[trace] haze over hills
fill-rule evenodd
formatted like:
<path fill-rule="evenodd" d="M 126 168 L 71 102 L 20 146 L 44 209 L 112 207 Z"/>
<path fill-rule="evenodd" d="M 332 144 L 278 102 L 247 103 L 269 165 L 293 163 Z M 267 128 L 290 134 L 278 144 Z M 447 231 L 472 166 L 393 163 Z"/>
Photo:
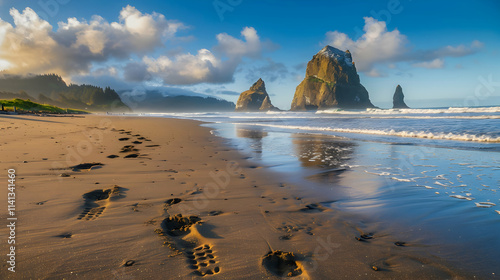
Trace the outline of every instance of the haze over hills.
<path fill-rule="evenodd" d="M 85 109 L 96 111 L 130 111 L 128 107 L 122 102 L 116 91 L 108 87 L 103 88 L 91 85 L 77 85 L 73 84 L 67 85 L 61 76 L 55 74 L 37 75 L 24 76 L 4 74 L 0 79 L 0 99 L 7 99 L 15 98 L 26 99 L 32 99 L 39 102 L 65 108 Z"/>
<path fill-rule="evenodd" d="M 123 91 L 119 94 L 114 90 L 109 87 L 103 88 L 91 85 L 79 85 L 71 84 L 68 86 L 61 76 L 54 74 L 24 76 L 3 74 L 0 78 L 0 99 L 12 99 L 16 98 L 25 100 L 30 99 L 37 102 L 65 108 L 85 109 L 95 111 L 127 112 L 131 110 L 139 112 L 174 112 L 213 111 L 233 111 L 236 105 L 231 102 L 207 96 L 190 96 L 184 95 L 166 96 L 159 91 L 151 90 L 145 91 L 143 96 L 139 97 L 129 95 L 130 91 Z"/>
<path fill-rule="evenodd" d="M 234 111 L 235 107 L 235 103 L 207 96 L 168 95 L 165 94 L 158 90 L 147 90 L 139 94 L 135 94 L 129 91 L 121 91 L 119 94 L 124 103 L 128 106 L 135 112 L 213 112 Z"/>

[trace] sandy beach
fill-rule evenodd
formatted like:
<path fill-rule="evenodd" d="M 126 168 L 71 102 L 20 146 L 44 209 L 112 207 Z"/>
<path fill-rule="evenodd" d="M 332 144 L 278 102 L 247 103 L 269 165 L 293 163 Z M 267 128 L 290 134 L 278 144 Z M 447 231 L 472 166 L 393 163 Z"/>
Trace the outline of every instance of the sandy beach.
<path fill-rule="evenodd" d="M 0 142 L 2 190 L 1 236 L 9 236 L 7 205 L 7 178 L 9 169 L 15 169 L 16 181 L 15 273 L 9 271 L 7 261 L 2 262 L 0 279 L 274 279 L 285 277 L 296 279 L 469 279 L 470 275 L 434 256 L 431 249 L 413 240 L 399 240 L 379 224 L 323 206 L 336 201 L 327 201 L 263 167 L 257 165 L 213 135 L 197 121 L 157 118 L 88 115 L 81 117 L 44 117 L 17 115 L 0 117 Z M 1 251 L 5 261 L 11 245 L 2 237 Z"/>

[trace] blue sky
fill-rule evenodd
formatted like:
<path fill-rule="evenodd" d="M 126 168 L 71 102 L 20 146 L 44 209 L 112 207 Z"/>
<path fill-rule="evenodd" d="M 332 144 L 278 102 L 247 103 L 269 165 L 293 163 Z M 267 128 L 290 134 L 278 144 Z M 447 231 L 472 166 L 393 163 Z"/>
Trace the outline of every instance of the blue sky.
<path fill-rule="evenodd" d="M 78 83 L 92 83 L 116 88 L 141 90 L 158 86 L 171 93 L 199 93 L 236 101 L 238 93 L 246 90 L 261 76 L 265 81 L 273 103 L 280 108 L 289 109 L 296 87 L 304 77 L 306 63 L 326 44 L 351 51 L 363 84 L 368 89 L 373 104 L 389 108 L 396 84 L 401 84 L 409 105 L 415 107 L 440 106 L 462 106 L 500 104 L 500 31 L 500 1 L 418 1 L 412 0 L 358 1 L 257 1 L 239 0 L 191 1 L 77 1 L 73 0 L 19 1 L 2 0 L 0 6 L 0 68 L 10 72 L 24 74 L 54 72 L 61 74 L 67 80 Z"/>

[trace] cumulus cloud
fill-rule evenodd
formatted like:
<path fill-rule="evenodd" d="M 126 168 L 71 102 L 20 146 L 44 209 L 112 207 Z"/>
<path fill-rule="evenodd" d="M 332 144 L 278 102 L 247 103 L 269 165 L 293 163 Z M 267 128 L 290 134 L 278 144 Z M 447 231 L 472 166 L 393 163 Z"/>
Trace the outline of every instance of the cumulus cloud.
<path fill-rule="evenodd" d="M 353 55 L 356 63 L 356 68 L 360 71 L 364 71 L 368 72 L 373 69 L 374 64 L 382 62 L 393 61 L 407 52 L 406 45 L 408 41 L 406 36 L 400 33 L 398 30 L 388 31 L 385 22 L 374 19 L 370 17 L 365 17 L 364 34 L 355 41 L 350 38 L 345 34 L 337 31 L 327 32 L 326 37 L 326 43 L 340 49 L 345 50 L 349 49 Z"/>
<path fill-rule="evenodd" d="M 408 38 L 397 29 L 389 31 L 385 22 L 377 20 L 371 17 L 365 17 L 364 33 L 360 37 L 355 40 L 351 38 L 347 34 L 337 31 L 330 31 L 326 33 L 326 37 L 324 43 L 343 50 L 349 49 L 353 56 L 358 70 L 366 73 L 371 76 L 384 76 L 380 71 L 374 68 L 378 65 L 390 66 L 398 62 L 410 62 L 414 67 L 441 68 L 444 66 L 444 58 L 449 57 L 461 57 L 475 53 L 484 45 L 476 40 L 469 45 L 447 46 L 435 49 L 425 50 L 415 50 L 410 47 Z"/>
<path fill-rule="evenodd" d="M 370 69 L 369 71 L 365 72 L 366 75 L 372 77 L 383 77 L 388 76 L 385 73 L 381 72 L 378 70 L 374 68 Z"/>
<path fill-rule="evenodd" d="M 162 56 L 155 58 L 147 56 L 143 58 L 143 63 L 147 66 L 147 70 L 152 76 L 160 78 L 164 83 L 181 85 L 203 83 L 221 83 L 233 81 L 234 73 L 244 57 L 252 59 L 258 59 L 262 57 L 262 53 L 274 49 L 275 45 L 270 42 L 263 42 L 259 37 L 256 30 L 252 27 L 245 27 L 241 33 L 241 39 L 233 37 L 225 33 L 218 34 L 216 38 L 218 42 L 212 51 L 205 49 L 198 50 L 196 54 L 187 53 L 185 54 L 178 54 L 171 58 L 167 56 Z"/>
<path fill-rule="evenodd" d="M 232 79 L 232 75 L 234 71 L 235 66 L 224 63 L 210 51 L 206 49 L 201 49 L 194 55 L 190 53 L 177 55 L 172 59 L 166 56 L 161 56 L 157 58 L 148 57 L 144 57 L 143 62 L 146 66 L 147 71 L 152 75 L 160 78 L 167 84 L 194 84 L 204 82 L 221 82 Z"/>
<path fill-rule="evenodd" d="M 254 27 L 244 27 L 239 38 L 223 33 L 216 35 L 217 43 L 212 50 L 202 48 L 193 54 L 177 50 L 173 53 L 166 52 L 158 57 L 150 56 L 154 51 L 165 46 L 165 42 L 170 39 L 177 40 L 176 33 L 186 26 L 178 21 L 166 19 L 164 15 L 156 13 L 143 13 L 129 5 L 122 9 L 116 22 L 109 22 L 97 15 L 92 17 L 90 21 L 69 18 L 64 22 L 59 22 L 56 29 L 29 7 L 21 12 L 14 8 L 9 11 L 14 21 L 13 25 L 0 19 L 0 70 L 18 74 L 54 72 L 62 75 L 69 79 L 73 76 L 93 75 L 97 66 L 106 64 L 113 59 L 123 65 L 111 75 L 122 75 L 125 79 L 133 82 L 154 81 L 166 84 L 184 85 L 202 83 L 222 83 L 232 81 L 235 71 L 244 58 L 261 59 L 263 52 L 275 49 L 276 45 L 269 41 L 262 41 Z M 138 60 L 134 57 L 143 58 Z"/>
<path fill-rule="evenodd" d="M 225 33 L 218 34 L 216 37 L 218 42 L 218 44 L 214 49 L 232 58 L 237 57 L 242 57 L 244 56 L 252 58 L 261 58 L 262 51 L 267 50 L 272 50 L 278 47 L 269 41 L 262 42 L 256 30 L 252 27 L 246 27 L 241 31 L 241 35 L 244 39 L 244 40 L 233 37 Z"/>
<path fill-rule="evenodd" d="M 269 58 L 267 58 L 264 65 L 254 67 L 248 70 L 246 78 L 249 82 L 254 83 L 257 79 L 262 78 L 267 82 L 273 82 L 279 79 L 283 79 L 287 77 L 291 74 L 287 67 L 282 63 L 276 62 Z"/>
<path fill-rule="evenodd" d="M 0 70 L 6 70 L 10 73 L 19 74 L 57 73 L 69 80 L 73 76 L 94 75 L 98 66 L 105 66 L 111 61 L 122 65 L 112 73 L 102 73 L 113 76 L 121 76 L 125 79 L 133 82 L 152 81 L 168 84 L 183 85 L 202 83 L 223 83 L 232 81 L 235 71 L 245 58 L 254 59 L 262 59 L 263 52 L 278 48 L 272 42 L 261 39 L 254 27 L 245 27 L 238 38 L 225 33 L 216 34 L 217 44 L 211 49 L 201 49 L 194 53 L 186 53 L 177 49 L 169 53 L 165 47 L 165 41 L 179 39 L 175 34 L 186 26 L 178 21 L 166 19 L 164 15 L 156 13 L 143 13 L 129 5 L 121 9 L 117 22 L 109 22 L 96 14 L 89 21 L 70 18 L 54 27 L 29 7 L 21 12 L 13 7 L 10 11 L 14 25 L 0 19 Z M 163 55 L 156 57 L 150 55 L 160 48 L 164 49 Z"/>
<path fill-rule="evenodd" d="M 442 59 L 437 58 L 431 61 L 428 61 L 416 63 L 413 64 L 414 67 L 418 67 L 432 69 L 436 69 L 443 68 L 444 66 L 444 60 Z"/>
<path fill-rule="evenodd" d="M 484 44 L 479 41 L 475 40 L 468 45 L 468 46 L 463 44 L 456 46 L 446 46 L 438 49 L 428 50 L 421 50 L 412 52 L 408 55 L 408 59 L 412 59 L 430 62 L 437 59 L 441 59 L 445 57 L 461 57 L 473 54 L 483 47 Z"/>
<path fill-rule="evenodd" d="M 125 80 L 135 82 L 146 81 L 151 80 L 152 76 L 149 73 L 147 67 L 148 66 L 143 63 L 137 62 L 129 62 L 123 69 L 123 75 Z"/>
<path fill-rule="evenodd" d="M 59 22 L 57 30 L 53 30 L 53 26 L 41 18 L 30 8 L 26 8 L 22 13 L 13 7 L 9 12 L 14 21 L 14 26 L 0 19 L 0 60 L 8 63 L 7 71 L 14 73 L 37 73 L 54 72 L 64 75 L 87 73 L 94 62 L 102 62 L 114 58 L 127 58 L 134 54 L 142 55 L 162 46 L 165 41 L 174 36 L 179 29 L 184 28 L 182 23 L 167 19 L 159 13 L 146 14 L 129 5 L 121 9 L 118 22 L 108 22 L 99 16 L 95 16 L 89 21 L 81 21 L 75 18 L 70 18 L 65 22 Z"/>

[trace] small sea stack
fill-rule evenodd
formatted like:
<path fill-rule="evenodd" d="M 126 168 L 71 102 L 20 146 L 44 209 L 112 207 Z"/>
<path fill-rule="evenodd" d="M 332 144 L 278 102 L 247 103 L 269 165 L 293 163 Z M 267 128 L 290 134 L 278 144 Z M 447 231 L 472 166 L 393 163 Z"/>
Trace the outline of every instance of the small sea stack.
<path fill-rule="evenodd" d="M 403 88 L 399 85 L 397 85 L 393 98 L 393 109 L 399 109 L 410 108 L 405 104 L 404 99 L 404 95 L 402 89 Z"/>
<path fill-rule="evenodd" d="M 260 79 L 252 85 L 249 90 L 241 93 L 239 98 L 236 104 L 236 111 L 261 111 L 280 110 L 273 106 L 270 100 L 270 98 L 266 90 L 264 80 Z"/>

